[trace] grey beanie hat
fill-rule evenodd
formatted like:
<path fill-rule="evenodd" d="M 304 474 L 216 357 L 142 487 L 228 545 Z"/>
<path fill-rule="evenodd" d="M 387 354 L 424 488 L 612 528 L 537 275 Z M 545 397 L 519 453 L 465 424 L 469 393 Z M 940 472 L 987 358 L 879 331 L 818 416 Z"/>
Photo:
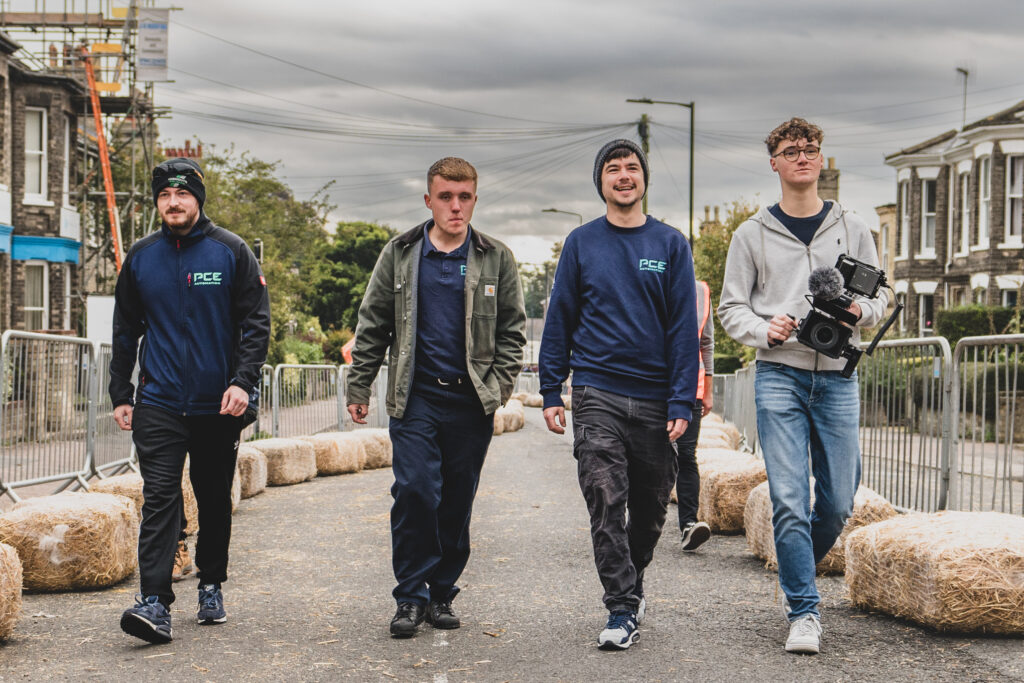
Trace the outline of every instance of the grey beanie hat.
<path fill-rule="evenodd" d="M 649 183 L 649 170 L 648 161 L 641 147 L 631 140 L 625 139 L 616 139 L 606 144 L 601 148 L 596 157 L 593 172 L 593 179 L 599 195 L 604 201 L 604 197 L 601 188 L 601 174 L 608 157 L 613 150 L 621 148 L 625 148 L 635 153 L 639 160 L 642 168 L 644 179 L 644 194 L 645 196 Z"/>

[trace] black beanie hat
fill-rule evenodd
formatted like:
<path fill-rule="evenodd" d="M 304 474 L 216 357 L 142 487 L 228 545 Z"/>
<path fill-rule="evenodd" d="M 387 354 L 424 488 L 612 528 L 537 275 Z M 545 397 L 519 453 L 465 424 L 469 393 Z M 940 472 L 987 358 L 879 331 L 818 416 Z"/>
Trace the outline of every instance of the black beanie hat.
<path fill-rule="evenodd" d="M 202 169 L 194 160 L 180 157 L 165 161 L 154 168 L 152 175 L 152 187 L 154 203 L 161 190 L 168 187 L 184 188 L 198 199 L 199 208 L 202 209 L 205 202 L 206 194 Z"/>
<path fill-rule="evenodd" d="M 644 194 L 645 196 L 649 182 L 649 170 L 648 161 L 641 147 L 631 140 L 625 139 L 617 139 L 606 144 L 601 148 L 596 157 L 593 172 L 593 179 L 599 195 L 604 200 L 604 198 L 601 187 L 601 176 L 603 167 L 612 151 L 621 148 L 625 148 L 636 154 L 638 158 L 642 168 L 644 179 Z"/>

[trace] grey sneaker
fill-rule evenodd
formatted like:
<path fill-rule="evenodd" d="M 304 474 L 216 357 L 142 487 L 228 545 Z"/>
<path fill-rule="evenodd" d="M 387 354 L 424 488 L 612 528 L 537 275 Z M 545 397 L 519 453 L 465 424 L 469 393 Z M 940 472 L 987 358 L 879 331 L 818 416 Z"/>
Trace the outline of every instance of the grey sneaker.
<path fill-rule="evenodd" d="M 711 537 L 711 531 L 709 525 L 704 522 L 691 522 L 686 525 L 682 532 L 682 549 L 685 551 L 694 551 Z"/>
<path fill-rule="evenodd" d="M 812 614 L 807 614 L 790 623 L 790 632 L 785 647 L 786 652 L 805 654 L 818 654 L 822 629 L 819 618 Z"/>

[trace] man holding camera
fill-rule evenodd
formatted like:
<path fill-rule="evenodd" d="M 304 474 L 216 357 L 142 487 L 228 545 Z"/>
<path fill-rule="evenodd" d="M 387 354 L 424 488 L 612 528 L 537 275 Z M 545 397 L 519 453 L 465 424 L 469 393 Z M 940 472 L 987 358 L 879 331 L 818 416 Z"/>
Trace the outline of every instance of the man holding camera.
<path fill-rule="evenodd" d="M 832 547 L 851 513 L 861 471 L 858 439 L 859 401 L 856 375 L 846 379 L 841 372 L 847 360 L 830 358 L 798 342 L 793 333 L 809 309 L 807 280 L 813 268 L 833 265 L 842 254 L 877 267 L 877 252 L 867 223 L 834 202 L 820 200 L 816 189 L 823 164 L 821 128 L 795 117 L 774 129 L 766 140 L 772 170 L 779 175 L 783 197 L 778 204 L 764 208 L 737 229 L 730 244 L 718 314 L 726 332 L 737 341 L 757 349 L 755 385 L 758 434 L 767 470 L 773 506 L 774 537 L 790 632 L 785 647 L 788 652 L 817 654 L 822 633 L 815 580 L 816 565 Z M 886 296 L 873 299 L 858 297 L 848 307 L 860 328 L 874 326 L 884 315 Z M 809 477 L 815 477 L 815 504 L 811 511 Z M 860 335 L 855 329 L 848 343 L 857 346 Z"/>

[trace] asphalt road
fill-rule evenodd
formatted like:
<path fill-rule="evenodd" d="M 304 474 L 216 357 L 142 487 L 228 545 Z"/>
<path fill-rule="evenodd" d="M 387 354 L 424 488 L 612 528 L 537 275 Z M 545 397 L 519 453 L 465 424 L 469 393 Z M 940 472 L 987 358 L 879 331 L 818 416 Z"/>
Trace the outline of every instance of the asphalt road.
<path fill-rule="evenodd" d="M 485 466 L 473 522 L 473 553 L 455 607 L 464 624 L 459 631 L 435 631 L 426 624 L 413 640 L 391 640 L 386 629 L 393 610 L 388 513 L 391 472 L 386 470 L 319 479 L 292 487 L 275 488 L 243 502 L 235 518 L 230 581 L 225 586 L 228 624 L 198 627 L 194 622 L 195 580 L 178 583 L 179 601 L 173 606 L 175 641 L 151 647 L 124 635 L 117 626 L 120 612 L 131 604 L 138 578 L 103 592 L 25 595 L 24 615 L 11 641 L 0 647 L 0 680 L 232 680 L 481 681 L 1024 681 L 1024 642 L 1020 639 L 943 636 L 885 616 L 861 613 L 847 603 L 842 577 L 819 579 L 823 600 L 823 653 L 815 657 L 789 655 L 782 650 L 788 630 L 779 608 L 775 577 L 746 551 L 744 537 L 714 537 L 699 553 L 683 554 L 673 524 L 662 539 L 646 581 L 649 606 L 639 643 L 626 652 L 599 651 L 595 641 L 605 619 L 590 543 L 586 510 L 577 485 L 569 438 L 546 433 L 538 409 L 527 409 L 527 428 L 495 439 Z"/>

